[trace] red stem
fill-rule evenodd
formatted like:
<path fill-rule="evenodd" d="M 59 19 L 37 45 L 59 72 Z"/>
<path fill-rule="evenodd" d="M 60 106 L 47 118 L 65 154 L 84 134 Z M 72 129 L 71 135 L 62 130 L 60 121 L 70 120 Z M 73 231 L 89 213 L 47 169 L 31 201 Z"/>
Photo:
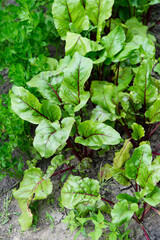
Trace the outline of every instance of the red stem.
<path fill-rule="evenodd" d="M 53 173 L 51 177 L 54 176 L 58 175 L 62 173 L 73 169 L 74 168 L 76 167 L 72 166 L 67 168 L 54 173 Z"/>
<path fill-rule="evenodd" d="M 132 216 L 133 219 L 139 224 L 140 224 L 140 225 L 143 230 L 147 240 L 151 240 L 150 239 L 143 225 L 142 226 L 142 222 L 141 224 L 140 222 L 136 217 Z"/>
<path fill-rule="evenodd" d="M 79 154 L 75 148 L 74 147 L 70 140 L 69 139 L 66 141 L 69 148 L 71 148 L 71 150 L 75 156 L 80 162 L 81 160 L 81 158 Z"/>
<path fill-rule="evenodd" d="M 154 152 L 151 153 L 158 156 L 160 155 L 160 153 Z"/>
<path fill-rule="evenodd" d="M 117 74 L 116 81 L 116 86 L 118 86 L 118 81 L 119 73 L 120 65 L 120 61 L 118 64 Z"/>
<path fill-rule="evenodd" d="M 145 214 L 146 208 L 148 204 L 146 203 L 144 203 L 144 208 L 140 221 L 141 223 L 143 221 Z"/>
<path fill-rule="evenodd" d="M 150 6 L 148 11 L 147 14 L 147 18 L 146 25 L 148 25 L 152 12 L 153 8 L 153 6 Z"/>
<path fill-rule="evenodd" d="M 151 132 L 148 136 L 148 140 L 150 137 L 160 125 L 160 121 L 156 126 Z"/>
<path fill-rule="evenodd" d="M 150 239 L 143 225 L 141 223 L 140 225 L 144 232 L 145 236 L 147 240 L 151 240 Z"/>
<path fill-rule="evenodd" d="M 102 197 L 101 196 L 101 200 L 102 200 L 111 204 L 111 205 L 115 205 L 116 204 L 111 201 Z"/>
<path fill-rule="evenodd" d="M 146 210 L 144 214 L 145 216 L 151 208 L 151 206 L 149 206 Z"/>
<path fill-rule="evenodd" d="M 154 208 L 151 206 L 151 210 L 152 209 L 157 213 L 159 214 L 159 211 Z"/>

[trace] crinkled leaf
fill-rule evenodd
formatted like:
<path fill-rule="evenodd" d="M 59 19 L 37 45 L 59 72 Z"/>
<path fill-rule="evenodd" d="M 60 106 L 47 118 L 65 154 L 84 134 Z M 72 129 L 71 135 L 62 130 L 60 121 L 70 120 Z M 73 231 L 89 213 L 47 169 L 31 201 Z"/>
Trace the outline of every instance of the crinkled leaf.
<path fill-rule="evenodd" d="M 61 191 L 61 195 L 62 203 L 63 206 L 69 209 L 73 209 L 78 207 L 79 204 L 86 206 L 94 206 L 97 201 L 101 199 L 99 192 L 100 190 L 99 182 L 98 181 L 93 179 L 85 178 L 82 179 L 81 177 L 77 176 L 70 175 L 66 182 L 65 183 Z"/>
<path fill-rule="evenodd" d="M 53 104 L 47 100 L 45 100 L 42 102 L 41 113 L 45 116 L 52 122 L 53 122 L 60 119 L 61 117 L 61 111 L 58 105 L 54 104 Z"/>
<path fill-rule="evenodd" d="M 150 146 L 148 144 L 144 144 L 134 150 L 134 152 L 131 158 L 126 162 L 125 167 L 126 172 L 126 176 L 131 179 L 135 179 L 135 180 L 144 172 L 148 165 L 150 165 L 152 161 L 152 155 Z"/>
<path fill-rule="evenodd" d="M 76 52 L 77 52 L 81 55 L 84 56 L 89 52 L 99 51 L 103 49 L 104 49 L 104 47 L 96 42 L 90 40 L 90 39 L 83 37 L 79 34 L 75 34 L 75 33 L 68 32 L 67 34 L 66 41 L 65 49 L 66 55 L 70 55 L 71 56 Z"/>
<path fill-rule="evenodd" d="M 68 103 L 74 105 L 74 111 L 78 111 L 85 105 L 88 100 L 90 96 L 90 93 L 84 91 L 84 85 L 88 78 L 89 78 L 93 65 L 92 60 L 91 60 L 80 55 L 76 52 L 73 57 L 66 70 L 64 74 L 64 80 L 61 86 L 60 91 L 60 96 L 65 103 Z"/>
<path fill-rule="evenodd" d="M 142 42 L 142 38 L 139 36 L 134 36 L 132 40 L 129 42 L 127 42 L 121 52 L 116 56 L 115 57 L 114 62 L 118 62 L 123 61 L 127 59 L 131 59 L 133 54 L 135 54 L 133 53 L 139 49 L 141 44 L 140 43 Z M 140 56 L 140 51 L 139 54 Z"/>
<path fill-rule="evenodd" d="M 130 183 L 127 177 L 126 178 L 125 170 L 123 169 L 113 168 L 110 170 L 113 177 L 116 181 L 122 185 L 129 186 L 130 184 Z"/>
<path fill-rule="evenodd" d="M 89 20 L 83 7 L 80 0 L 55 0 L 52 7 L 52 12 L 54 20 L 55 25 L 58 32 L 61 37 L 62 37 L 66 36 L 67 32 L 73 29 L 78 33 L 81 33 L 83 30 L 87 30 L 89 27 Z"/>
<path fill-rule="evenodd" d="M 61 99 L 59 97 L 59 91 L 62 81 L 64 80 L 63 73 L 65 69 L 68 65 L 70 61 L 71 60 L 69 56 L 67 56 L 59 62 L 58 66 L 56 71 L 50 71 L 42 72 L 35 76 L 28 82 L 26 83 L 31 87 L 36 87 L 43 97 L 54 103 L 59 104 L 61 103 Z"/>
<path fill-rule="evenodd" d="M 114 85 L 106 83 L 107 82 L 97 81 L 93 81 L 91 87 L 91 101 L 95 104 L 100 106 L 106 111 L 109 113 L 115 114 L 115 111 L 116 105 L 114 104 L 112 99 L 114 98 L 115 94 L 115 89 Z"/>
<path fill-rule="evenodd" d="M 129 88 L 133 91 L 131 93 L 135 102 L 140 102 L 138 103 L 146 104 L 154 101 L 155 100 L 158 93 L 158 91 L 153 82 L 151 78 L 152 64 L 154 64 L 150 61 L 143 61 L 143 62 L 139 68 L 137 73 L 135 77 L 133 87 Z"/>
<path fill-rule="evenodd" d="M 145 134 L 144 128 L 140 125 L 136 123 L 133 123 L 132 126 L 133 131 L 132 136 L 134 140 L 140 140 Z"/>
<path fill-rule="evenodd" d="M 120 115 L 122 116 L 119 116 L 115 114 L 111 113 L 100 106 L 95 106 L 97 107 L 93 109 L 92 114 L 91 120 L 94 121 L 105 122 L 107 120 L 114 121 L 119 118 L 123 117 L 125 116 Z"/>
<path fill-rule="evenodd" d="M 112 13 L 112 7 L 114 3 L 114 0 L 86 0 L 86 8 L 87 14 L 89 18 L 92 22 L 94 25 L 98 27 L 97 32 L 97 40 L 99 43 L 101 34 L 103 28 L 102 26 L 105 20 L 109 19 Z"/>
<path fill-rule="evenodd" d="M 138 205 L 135 203 L 130 204 L 127 200 L 122 200 L 115 204 L 115 205 L 111 212 L 112 219 L 112 223 L 117 224 L 115 225 L 120 226 L 131 219 L 134 213 L 134 212 L 138 210 Z"/>
<path fill-rule="evenodd" d="M 43 101 L 42 105 L 37 98 L 27 90 L 22 87 L 18 87 L 14 86 L 10 92 L 12 108 L 21 118 L 32 123 L 37 124 L 38 124 L 45 119 L 49 120 L 53 122 L 60 119 L 61 115 L 61 111 L 59 107 L 57 105 L 53 104 L 52 104 L 48 101 Z"/>
<path fill-rule="evenodd" d="M 113 58 L 123 47 L 125 40 L 125 34 L 123 28 L 119 26 L 118 26 L 113 30 L 108 34 L 109 35 L 103 37 L 101 41 L 101 43 L 105 48 L 107 53 L 107 57 L 109 58 Z"/>
<path fill-rule="evenodd" d="M 146 202 L 150 205 L 155 207 L 156 206 L 160 203 L 160 188 L 156 186 L 155 186 L 154 190 L 149 194 L 145 197 L 144 198 L 145 202 Z"/>
<path fill-rule="evenodd" d="M 146 112 L 145 115 L 149 120 L 150 123 L 159 122 L 160 122 L 160 99 L 158 99 L 158 101 L 157 99 Z"/>
<path fill-rule="evenodd" d="M 52 191 L 52 184 L 50 180 L 51 179 L 43 179 L 43 175 L 42 171 L 38 168 L 32 168 L 25 170 L 23 179 L 18 190 L 14 189 L 13 191 L 13 195 L 18 202 L 20 207 L 22 211 L 22 213 L 19 219 L 19 222 L 21 226 L 22 231 L 24 231 L 30 227 L 31 227 L 33 218 L 33 213 L 32 215 L 30 208 L 29 210 L 29 206 L 32 201 L 45 199 Z"/>
<path fill-rule="evenodd" d="M 128 139 L 130 140 L 126 139 L 123 146 L 120 150 L 120 151 L 115 152 L 115 158 L 113 160 L 113 167 L 116 168 L 121 168 L 126 161 L 130 158 L 130 154 L 129 152 L 132 147 L 132 142 L 131 144 L 130 139 Z"/>
<path fill-rule="evenodd" d="M 132 114 L 132 118 L 135 117 L 135 113 L 138 114 L 139 114 L 139 110 L 142 108 L 142 104 L 140 103 L 134 103 L 133 98 L 131 95 L 125 92 L 120 92 L 122 93 L 119 93 L 118 97 L 121 104 L 125 112 Z M 135 118 L 135 120 L 134 123 L 136 120 Z"/>
<path fill-rule="evenodd" d="M 61 125 L 57 122 L 52 123 L 46 120 L 42 121 L 36 130 L 36 135 L 33 142 L 34 146 L 40 154 L 42 157 L 46 157 L 47 158 L 53 155 L 57 149 L 59 147 L 65 143 L 69 137 L 74 121 L 74 119 L 72 118 L 64 118 L 61 123 L 62 127 L 59 126 Z"/>
<path fill-rule="evenodd" d="M 122 139 L 121 138 L 118 132 L 116 131 L 111 127 L 106 125 L 107 124 L 96 122 L 89 120 L 86 121 L 81 123 L 78 127 L 78 131 L 80 135 L 79 137 L 76 137 L 75 142 L 78 143 L 79 143 L 85 146 L 95 147 L 98 149 L 100 149 L 101 148 L 103 144 L 108 145 L 115 145 L 121 142 Z"/>

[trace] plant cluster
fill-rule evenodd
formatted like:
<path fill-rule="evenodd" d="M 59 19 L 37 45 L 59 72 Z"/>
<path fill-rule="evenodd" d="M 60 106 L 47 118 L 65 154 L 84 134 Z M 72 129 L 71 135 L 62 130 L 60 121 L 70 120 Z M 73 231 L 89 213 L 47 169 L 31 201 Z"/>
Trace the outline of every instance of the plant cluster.
<path fill-rule="evenodd" d="M 1 4 L 0 9 L 0 27 L 1 31 L 0 42 L 0 71 L 8 71 L 8 75 L 12 84 L 19 86 L 26 86 L 26 82 L 32 77 L 42 71 L 53 70 L 53 64 L 56 60 L 50 58 L 50 48 L 60 44 L 60 39 L 54 25 L 53 17 L 50 10 L 53 1 L 38 1 L 34 0 L 30 1 L 26 0 L 18 0 L 13 4 L 7 4 L 6 1 L 0 1 Z M 0 178 L 2 179 L 6 174 L 11 177 L 15 177 L 21 180 L 23 176 L 24 159 L 28 160 L 32 160 L 33 156 L 38 160 L 40 158 L 33 147 L 29 124 L 25 122 L 15 114 L 11 108 L 10 99 L 9 94 L 2 94 L 0 97 Z M 0 82 L 1 88 L 9 80 L 4 78 L 2 73 L 0 76 Z M 15 155 L 15 151 L 20 153 Z M 58 47 L 54 49 L 58 51 Z"/>
<path fill-rule="evenodd" d="M 86 236 L 85 224 L 90 220 L 95 226 L 95 231 L 88 233 L 92 240 L 97 240 L 103 235 L 103 228 L 110 228 L 109 239 L 128 239 L 129 230 L 127 230 L 128 222 L 133 219 L 141 226 L 147 239 L 150 239 L 142 223 L 147 212 L 157 206 L 160 202 L 160 189 L 157 185 L 160 179 L 160 159 L 158 151 L 153 152 L 150 143 L 150 138 L 160 124 L 160 82 L 152 75 L 153 71 L 160 74 L 160 64 L 155 58 L 155 37 L 148 33 L 148 24 L 153 4 L 160 3 L 159 0 L 148 1 L 128 0 L 124 1 L 112 0 L 55 0 L 52 6 L 52 12 L 55 26 L 60 37 L 65 43 L 65 55 L 61 60 L 50 59 L 51 69 L 44 69 L 33 77 L 26 83 L 28 88 L 14 85 L 10 93 L 12 108 L 17 115 L 24 120 L 37 125 L 33 145 L 43 158 L 52 158 L 51 163 L 46 172 L 35 166 L 31 165 L 24 173 L 23 179 L 18 190 L 14 189 L 13 194 L 17 200 L 22 211 L 19 222 L 23 231 L 32 225 L 33 215 L 29 206 L 34 201 L 44 199 L 52 193 L 53 186 L 50 177 L 66 172 L 70 173 L 61 190 L 61 205 L 72 210 L 65 220 L 71 225 L 71 230 L 80 226 L 77 236 L 81 232 Z M 97 179 L 92 179 L 85 175 L 85 169 L 90 169 L 94 152 L 103 153 L 116 146 L 121 147 L 115 154 L 112 164 L 106 163 L 97 174 Z M 120 184 L 134 189 L 134 194 L 130 195 L 126 193 L 119 194 L 114 202 L 101 195 L 101 188 L 112 178 Z M 74 157 L 66 158 L 65 153 L 69 149 Z M 105 214 L 111 214 L 111 222 L 105 221 Z M 125 223 L 123 234 L 117 229 Z M 73 158 L 77 160 L 77 165 L 72 163 Z M 122 138 L 122 128 L 125 133 Z M 40 97 L 36 94 L 38 90 Z"/>

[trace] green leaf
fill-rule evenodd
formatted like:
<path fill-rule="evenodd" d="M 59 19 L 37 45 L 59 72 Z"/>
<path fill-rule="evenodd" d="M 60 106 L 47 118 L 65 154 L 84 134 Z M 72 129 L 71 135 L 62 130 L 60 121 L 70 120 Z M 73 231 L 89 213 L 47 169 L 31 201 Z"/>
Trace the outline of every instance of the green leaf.
<path fill-rule="evenodd" d="M 134 75 L 132 74 L 131 67 L 128 67 L 122 68 L 120 66 L 119 71 L 118 82 L 117 91 L 123 91 L 128 88 L 130 83 L 132 80 Z M 115 77 L 117 77 L 116 75 Z"/>
<path fill-rule="evenodd" d="M 160 120 L 160 99 L 157 99 L 146 112 L 145 115 L 149 120 L 150 123 L 159 122 Z"/>
<path fill-rule="evenodd" d="M 66 158 L 62 155 L 57 155 L 51 160 L 51 164 L 48 168 L 46 173 L 44 177 L 45 179 L 48 178 L 46 179 L 50 178 L 55 171 L 58 167 L 65 163 L 67 164 L 69 161 L 65 159 Z"/>
<path fill-rule="evenodd" d="M 151 5 L 159 4 L 160 2 L 160 0 L 152 0 L 148 3 Z"/>
<path fill-rule="evenodd" d="M 97 147 L 97 149 L 99 149 L 101 148 L 103 144 L 108 145 L 115 145 L 121 142 L 122 139 L 121 138 L 118 132 L 116 131 L 111 127 L 106 125 L 107 124 L 96 122 L 89 120 L 86 121 L 81 123 L 78 128 L 78 131 L 80 135 L 80 137 L 76 137 L 75 142 L 78 143 L 82 144 L 82 145 L 91 147 L 92 148 Z"/>
<path fill-rule="evenodd" d="M 160 188 L 156 186 L 155 186 L 154 190 L 149 194 L 145 197 L 144 198 L 145 202 L 146 202 L 150 205 L 155 207 L 156 206 L 160 203 Z"/>
<path fill-rule="evenodd" d="M 143 23 L 139 21 L 136 17 L 134 17 L 130 18 L 130 19 L 126 21 L 125 25 L 126 25 L 128 29 L 127 34 L 127 41 L 129 41 L 136 35 L 142 37 L 142 39 L 146 38 L 148 29 L 148 27 L 142 24 Z"/>
<path fill-rule="evenodd" d="M 97 107 L 93 109 L 92 114 L 91 120 L 93 121 L 104 122 L 107 120 L 114 121 L 118 118 L 119 118 L 123 117 L 121 115 L 120 117 L 115 114 L 113 114 L 108 111 L 104 109 L 100 106 L 95 106 Z"/>
<path fill-rule="evenodd" d="M 24 231 L 30 227 L 31 227 L 33 219 L 33 213 L 32 215 L 30 208 L 29 210 L 29 206 L 32 201 L 45 199 L 52 191 L 52 184 L 50 180 L 51 179 L 43 179 L 43 175 L 42 171 L 38 168 L 32 168 L 25 170 L 23 181 L 20 184 L 20 186 L 18 190 L 14 189 L 13 191 L 13 195 L 16 200 L 17 200 L 22 212 L 22 213 L 19 219 L 19 222 L 21 226 L 22 231 Z"/>
<path fill-rule="evenodd" d="M 121 194 L 118 194 L 116 198 L 119 200 L 123 200 L 124 199 L 130 202 L 134 203 L 138 203 L 138 199 L 137 198 L 125 193 Z"/>
<path fill-rule="evenodd" d="M 112 7 L 114 3 L 114 0 L 86 0 L 86 8 L 87 14 L 89 18 L 92 22 L 94 25 L 98 27 L 97 32 L 97 42 L 101 41 L 100 40 L 101 33 L 103 28 L 103 26 L 102 26 L 105 20 L 109 19 L 112 13 Z"/>
<path fill-rule="evenodd" d="M 103 37 L 101 41 L 101 43 L 105 48 L 107 53 L 107 57 L 112 59 L 123 47 L 125 40 L 125 34 L 123 28 L 119 26 L 118 26 L 113 30 L 108 34 L 109 35 Z"/>
<path fill-rule="evenodd" d="M 59 120 L 61 116 L 61 112 L 60 108 L 56 105 L 52 104 L 51 103 L 47 101 L 43 101 L 43 103 L 41 104 L 36 97 L 27 90 L 22 87 L 18 87 L 14 86 L 10 92 L 10 93 L 12 108 L 21 118 L 32 123 L 37 124 L 38 124 L 45 119 L 49 120 L 55 122 L 53 121 Z"/>
<path fill-rule="evenodd" d="M 155 66 L 154 71 L 157 72 L 160 76 L 160 63 L 159 63 Z"/>
<path fill-rule="evenodd" d="M 129 140 L 127 139 L 126 139 L 123 146 L 120 150 L 120 151 L 115 152 L 115 158 L 113 160 L 113 167 L 116 168 L 121 168 L 124 164 L 130 157 L 130 153 L 129 152 L 132 147 L 133 147 L 131 141 L 130 143 L 130 138 Z"/>
<path fill-rule="evenodd" d="M 152 161 L 152 155 L 150 146 L 148 144 L 144 144 L 134 150 L 134 152 L 131 158 L 127 161 L 125 165 L 126 175 L 129 179 L 135 179 L 135 180 L 144 172 L 148 165 L 150 165 Z"/>
<path fill-rule="evenodd" d="M 124 46 L 124 47 L 121 52 L 117 55 L 115 57 L 114 62 L 119 62 L 123 61 L 127 59 L 131 60 L 134 53 L 136 53 L 137 57 L 136 61 L 138 62 L 134 63 L 132 64 L 134 64 L 138 63 L 141 59 L 140 58 L 140 52 L 141 51 L 137 52 L 139 49 L 143 40 L 142 37 L 136 35 L 136 37 L 135 35 L 131 41 L 126 43 Z"/>
<path fill-rule="evenodd" d="M 57 122 L 52 123 L 46 120 L 42 121 L 39 125 L 36 130 L 36 135 L 33 142 L 34 146 L 40 154 L 42 157 L 46 157 L 47 158 L 53 155 L 57 149 L 59 147 L 65 143 L 69 137 L 73 124 L 75 120 L 72 118 L 64 118 L 61 123 L 62 127 L 63 128 L 61 128 L 59 123 Z"/>
<path fill-rule="evenodd" d="M 145 134 L 144 128 L 140 125 L 136 123 L 133 123 L 132 126 L 133 131 L 132 136 L 134 140 L 140 140 Z"/>
<path fill-rule="evenodd" d="M 79 204 L 86 206 L 94 206 L 97 201 L 101 199 L 99 192 L 100 190 L 99 182 L 97 180 L 86 178 L 82 179 L 82 178 L 78 176 L 73 176 L 71 174 L 65 183 L 61 191 L 61 195 L 62 203 L 63 206 L 69 209 L 73 209 L 78 207 Z"/>
<path fill-rule="evenodd" d="M 58 66 L 56 71 L 50 71 L 42 72 L 35 76 L 28 82 L 26 83 L 31 87 L 36 87 L 43 97 L 47 99 L 51 102 L 58 104 L 61 104 L 61 100 L 59 96 L 59 92 L 62 81 L 64 80 L 63 73 L 65 69 L 68 65 L 70 61 L 71 60 L 69 56 L 67 56 L 59 62 Z"/>
<path fill-rule="evenodd" d="M 66 70 L 64 74 L 64 80 L 62 84 L 61 85 L 60 92 L 60 96 L 62 100 L 63 100 L 65 104 L 68 103 L 74 105 L 74 112 L 78 111 L 85 105 L 88 100 L 90 96 L 90 93 L 84 91 L 84 85 L 88 78 L 89 78 L 93 65 L 93 61 L 80 55 L 76 52 L 73 57 Z"/>
<path fill-rule="evenodd" d="M 55 120 L 60 120 L 61 116 L 61 111 L 58 105 L 50 103 L 48 100 L 43 100 L 41 109 L 41 113 L 45 116 L 52 122 L 57 121 Z"/>
<path fill-rule="evenodd" d="M 111 178 L 112 176 L 111 172 L 112 166 L 110 164 L 106 164 L 101 168 L 100 169 L 100 170 L 98 174 L 98 179 L 102 182 L 105 180 L 107 180 Z"/>
<path fill-rule="evenodd" d="M 83 7 L 80 0 L 55 0 L 52 7 L 52 12 L 54 20 L 55 25 L 60 36 L 62 37 L 66 36 L 67 32 L 74 28 L 77 33 L 81 33 L 84 30 L 88 30 L 89 26 L 89 20 Z"/>
<path fill-rule="evenodd" d="M 75 34 L 75 33 L 68 32 L 67 35 L 66 40 L 65 51 L 66 55 L 70 55 L 70 56 L 74 55 L 75 52 L 77 52 L 81 55 L 84 56 L 89 52 L 99 51 L 103 49 L 104 49 L 104 47 L 96 42 L 90 40 L 90 39 L 83 37 L 79 34 Z"/>
<path fill-rule="evenodd" d="M 142 197 L 147 194 L 148 194 L 153 191 L 154 188 L 158 181 L 159 182 L 160 180 L 160 162 L 158 156 L 153 162 L 152 164 L 148 165 L 147 166 L 142 173 L 141 171 L 136 181 L 141 187 L 142 189 L 140 193 L 141 198 Z"/>
<path fill-rule="evenodd" d="M 112 209 L 111 213 L 112 219 L 112 223 L 117 224 L 115 225 L 120 226 L 131 219 L 135 211 L 136 210 L 138 209 L 138 205 L 136 203 L 128 204 L 130 203 L 126 200 L 123 200 L 119 201 L 119 202 L 115 204 L 114 209 Z"/>
<path fill-rule="evenodd" d="M 91 85 L 91 101 L 95 104 L 100 106 L 107 112 L 113 114 L 115 114 L 115 110 L 116 106 L 113 102 L 113 99 L 115 95 L 115 86 L 113 84 L 109 84 L 105 82 L 99 81 L 93 81 Z"/>
<path fill-rule="evenodd" d="M 124 169 L 112 168 L 110 171 L 113 177 L 116 181 L 122 185 L 129 186 L 130 184 L 130 183 L 127 177 L 126 176 L 125 170 Z"/>
<path fill-rule="evenodd" d="M 152 102 L 155 100 L 158 93 L 158 91 L 153 82 L 151 78 L 151 74 L 152 68 L 153 63 L 150 61 L 143 61 L 143 62 L 139 68 L 135 77 L 133 87 L 130 88 L 131 91 L 132 89 L 131 95 L 132 95 L 135 102 L 138 102 L 143 104 L 147 104 Z"/>

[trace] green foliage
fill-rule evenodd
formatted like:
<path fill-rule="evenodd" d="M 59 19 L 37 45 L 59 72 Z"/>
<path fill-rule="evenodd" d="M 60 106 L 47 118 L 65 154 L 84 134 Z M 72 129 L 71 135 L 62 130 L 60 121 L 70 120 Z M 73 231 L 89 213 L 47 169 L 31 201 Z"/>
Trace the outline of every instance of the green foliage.
<path fill-rule="evenodd" d="M 55 44 L 59 43 L 58 36 L 51 13 L 51 6 L 53 1 L 43 1 L 37 2 L 36 0 L 30 1 L 21 1 L 17 0 L 17 5 L 10 4 L 10 5 L 2 7 L 0 11 L 0 23 L 1 31 L 0 44 L 0 48 L 2 53 L 0 59 L 1 63 L 1 69 L 8 67 L 9 69 L 9 76 L 14 84 L 19 85 L 25 85 L 26 81 L 30 79 L 34 75 L 39 73 L 40 71 L 49 69 L 50 67 L 49 59 L 46 57 L 49 57 L 49 53 L 48 48 L 49 44 L 53 44 L 53 39 L 55 40 Z M 48 11 L 46 12 L 43 6 L 47 7 Z"/>
<path fill-rule="evenodd" d="M 64 80 L 61 85 L 60 90 L 60 96 L 62 100 L 65 104 L 70 104 L 74 106 L 74 110 L 75 112 L 80 110 L 87 102 L 90 96 L 89 92 L 85 92 L 84 89 L 84 85 L 88 78 L 89 78 L 92 68 L 93 65 L 91 60 L 84 57 L 83 57 L 77 53 L 75 53 L 71 61 L 66 69 L 64 73 Z"/>
<path fill-rule="evenodd" d="M 42 121 L 39 125 L 36 130 L 36 135 L 33 144 L 35 145 L 34 146 L 41 155 L 41 156 L 45 156 L 47 158 L 53 155 L 57 149 L 59 147 L 64 144 L 67 140 L 70 134 L 70 132 L 74 122 L 74 119 L 72 118 L 64 118 L 61 123 L 62 125 L 62 129 L 59 123 L 55 121 L 54 123 L 50 123 L 50 122 L 46 120 Z"/>
<path fill-rule="evenodd" d="M 94 206 L 99 199 L 100 201 L 100 196 L 99 191 L 100 189 L 98 181 L 92 179 L 86 178 L 82 179 L 79 177 L 70 175 L 70 176 L 66 182 L 65 183 L 61 192 L 62 204 L 64 206 L 70 209 L 76 208 L 82 213 L 87 206 Z"/>
<path fill-rule="evenodd" d="M 130 143 L 130 139 L 128 140 L 127 138 L 124 143 L 124 145 L 121 149 L 121 150 L 115 153 L 115 158 L 113 160 L 113 166 L 116 168 L 121 168 L 124 164 L 130 157 L 130 156 L 129 152 L 132 147 L 133 147 L 131 141 Z"/>
<path fill-rule="evenodd" d="M 67 32 L 74 30 L 76 33 L 80 33 L 84 30 L 88 30 L 89 26 L 89 20 L 83 7 L 80 0 L 70 1 L 60 0 L 55 0 L 52 7 L 52 12 L 54 19 L 55 25 L 60 36 L 64 38 L 66 36 Z"/>
<path fill-rule="evenodd" d="M 18 61 L 9 71 L 20 74 L 14 77 L 28 80 L 27 85 L 14 82 L 18 86 L 14 86 L 10 92 L 12 107 L 16 114 L 24 120 L 37 125 L 33 145 L 42 157 L 48 158 L 52 157 L 51 164 L 45 173 L 35 166 L 35 159 L 30 163 L 18 190 L 14 190 L 14 196 L 18 201 L 22 211 L 19 221 L 23 231 L 32 226 L 33 216 L 29 207 L 33 201 L 46 198 L 52 191 L 51 177 L 64 172 L 63 183 L 69 170 L 75 171 L 68 176 L 61 189 L 61 200 L 62 206 L 72 210 L 66 219 L 72 232 L 76 227 L 80 228 L 75 238 L 81 233 L 85 236 L 90 236 L 92 240 L 97 240 L 103 235 L 103 228 L 110 228 L 109 239 L 128 239 L 129 232 L 125 226 L 123 234 L 117 227 L 127 223 L 132 219 L 141 225 L 144 216 L 149 207 L 160 204 L 159 189 L 156 185 L 160 178 L 160 164 L 159 157 L 152 158 L 152 151 L 148 139 L 158 127 L 151 124 L 159 121 L 159 111 L 160 107 L 159 94 L 159 81 L 150 75 L 156 62 L 154 39 L 148 32 L 147 22 L 150 6 L 158 1 L 109 1 L 97 0 L 91 1 L 55 0 L 52 7 L 52 12 L 55 26 L 61 39 L 65 41 L 65 56 L 59 61 L 46 55 L 37 55 L 34 60 L 30 51 L 27 59 L 33 68 L 25 67 L 31 70 L 29 75 Z M 93 152 L 100 149 L 104 152 L 123 142 L 123 146 L 116 152 L 112 164 L 105 163 L 100 169 L 98 181 L 85 176 L 90 167 L 90 162 L 94 163 Z M 132 187 L 135 192 L 131 195 L 126 193 L 117 195 L 117 204 L 101 195 L 101 187 L 109 183 L 111 178 L 122 185 Z M 19 12 L 20 23 L 25 22 L 31 25 L 32 5 L 28 4 L 28 10 L 23 13 Z M 85 226 L 91 220 L 95 227 L 93 232 L 87 233 Z M 74 157 L 65 158 L 64 151 L 72 151 Z M 105 219 L 105 214 L 111 213 L 112 220 L 109 224 Z M 159 74 L 159 63 L 154 69 Z M 39 23 L 34 19 L 34 23 L 37 27 Z M 73 158 L 74 158 L 74 165 L 70 165 Z M 80 176 L 75 176 L 78 171 Z M 49 43 L 47 39 L 45 47 Z M 114 208 L 109 207 L 110 203 Z"/>
<path fill-rule="evenodd" d="M 22 180 L 21 179 L 23 175 L 23 170 L 24 164 L 23 159 L 32 159 L 31 155 L 33 151 L 32 143 L 32 139 L 30 133 L 30 129 L 28 123 L 19 118 L 12 110 L 10 100 L 7 94 L 2 94 L 0 100 L 0 154 L 0 179 L 2 179 L 5 175 L 9 175 L 12 179 L 14 177 L 20 180 Z M 36 151 L 32 154 L 36 157 Z M 17 151 L 17 155 L 15 157 L 15 151 Z"/>
<path fill-rule="evenodd" d="M 24 177 L 22 183 L 21 181 L 20 187 L 18 190 L 14 189 L 13 191 L 13 195 L 17 200 L 22 211 L 22 213 L 19 219 L 19 222 L 21 226 L 22 231 L 24 231 L 32 225 L 33 216 L 30 209 L 29 208 L 31 201 L 34 201 L 40 199 L 45 199 L 52 191 L 52 185 L 50 179 L 43 179 L 43 175 L 42 171 L 38 168 L 31 168 L 27 170 L 25 170 L 25 172 Z"/>
<path fill-rule="evenodd" d="M 104 21 L 110 18 L 112 12 L 112 8 L 114 1 L 115 0 L 86 0 L 86 11 L 89 18 L 95 27 L 96 25 L 97 27 L 97 34 L 96 38 L 98 43 L 100 40 L 101 34 L 102 28 L 103 30 L 103 25 Z"/>
<path fill-rule="evenodd" d="M 107 58 L 108 58 L 112 59 L 116 54 L 122 50 L 125 40 L 126 36 L 125 37 L 125 33 L 122 27 L 118 26 L 113 30 L 106 36 L 102 38 L 101 43 L 105 48 L 107 54 Z"/>
<path fill-rule="evenodd" d="M 139 140 L 143 137 L 145 136 L 144 128 L 140 125 L 136 123 L 132 123 L 134 124 L 132 125 L 133 131 L 132 136 L 134 140 Z"/>
<path fill-rule="evenodd" d="M 86 121 L 85 121 L 79 125 L 78 131 L 80 135 L 80 137 L 77 137 L 75 141 L 77 142 L 75 143 L 79 143 L 85 146 L 90 146 L 88 147 L 93 148 L 100 149 L 102 145 L 114 145 L 118 144 L 121 140 L 121 138 L 118 132 L 116 132 L 113 128 L 102 123 L 96 122 L 94 122 L 90 120 Z"/>
<path fill-rule="evenodd" d="M 112 211 L 111 210 L 112 222 L 118 226 L 120 226 L 124 223 L 130 220 L 134 213 L 134 212 L 138 211 L 138 205 L 135 203 L 130 204 L 126 201 L 128 200 L 122 200 L 120 201 L 116 204 L 115 205 Z"/>

